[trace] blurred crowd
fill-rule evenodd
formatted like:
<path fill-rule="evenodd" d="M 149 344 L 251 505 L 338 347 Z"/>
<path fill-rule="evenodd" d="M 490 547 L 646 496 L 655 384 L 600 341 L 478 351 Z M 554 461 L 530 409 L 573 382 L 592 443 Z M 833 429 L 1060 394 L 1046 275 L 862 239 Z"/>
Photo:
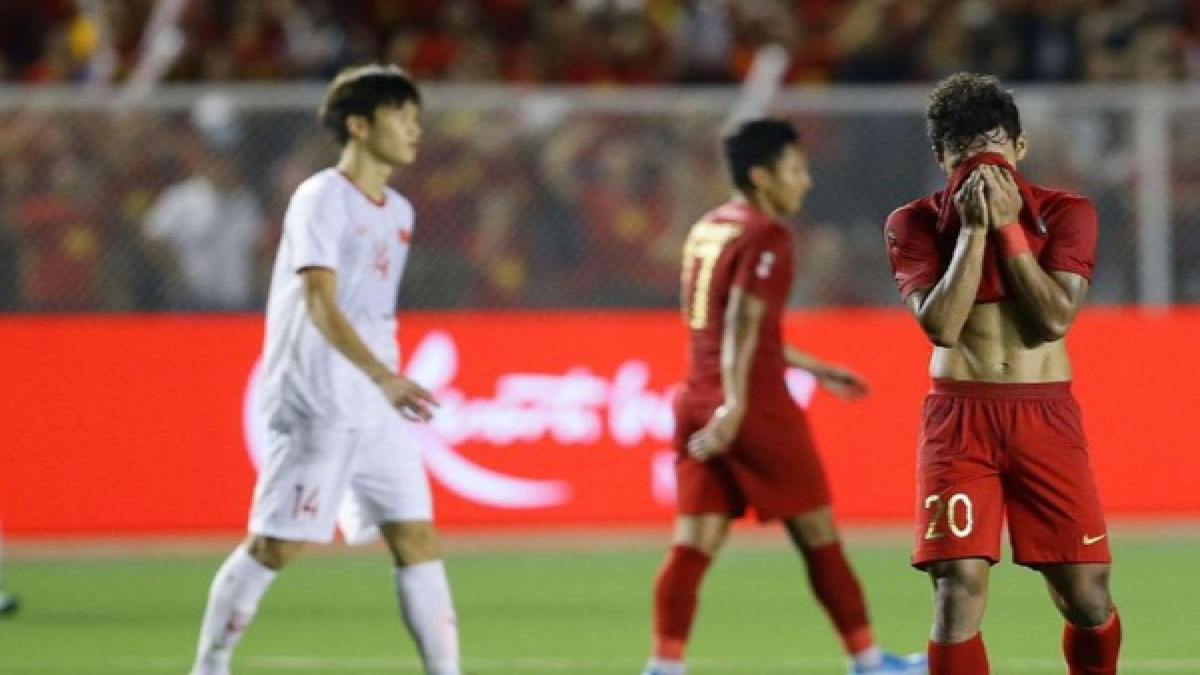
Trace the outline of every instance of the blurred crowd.
<path fill-rule="evenodd" d="M 721 84 L 740 80 L 759 45 L 780 43 L 792 53 L 786 79 L 795 83 L 925 82 L 966 67 L 996 73 L 1011 82 L 1183 80 L 1199 74 L 1200 4 L 1178 0 L 780 0 L 403 0 L 190 0 L 178 18 L 182 39 L 167 42 L 165 79 L 174 83 L 311 80 L 313 91 L 342 65 L 376 57 L 403 64 L 424 82 L 507 82 L 531 85 L 502 90 L 480 89 L 477 99 L 442 100 L 426 117 L 419 163 L 394 183 L 417 206 L 417 254 L 410 258 L 401 304 L 413 308 L 542 307 L 671 307 L 677 305 L 678 259 L 686 226 L 729 194 L 715 142 L 728 108 L 710 105 L 624 110 L 622 89 L 599 86 L 555 95 L 532 84 Z M 181 98 L 115 110 L 96 103 L 37 108 L 20 104 L 29 90 L 0 88 L 0 311 L 248 310 L 261 306 L 287 200 L 300 180 L 335 161 L 336 150 L 312 120 L 311 103 L 262 105 L 272 94 L 199 88 Z M 889 209 L 939 185 L 918 110 L 899 113 L 797 114 L 817 181 L 799 235 L 801 282 L 794 299 L 804 305 L 895 304 L 879 239 L 879 226 Z M 0 72 L 9 83 L 121 82 L 139 67 L 141 33 L 157 6 L 151 0 L 0 2 Z M 1131 119 L 1123 111 L 1098 109 L 1067 117 L 1029 115 L 1034 150 L 1024 170 L 1036 181 L 1084 191 L 1098 201 L 1104 226 L 1099 300 L 1133 301 L 1135 239 Z M 1176 204 L 1176 297 L 1200 301 L 1200 189 L 1200 126 L 1191 115 L 1173 119 L 1172 193 Z"/>
<path fill-rule="evenodd" d="M 400 63 L 422 80 L 593 85 L 737 82 L 744 76 L 756 50 L 764 44 L 782 44 L 792 57 L 787 80 L 796 83 L 921 81 L 963 69 L 986 71 L 1016 81 L 1176 80 L 1200 78 L 1200 3 L 1196 0 L 359 0 L 185 0 L 174 24 L 157 42 L 145 39 L 146 26 L 155 24 L 156 0 L 0 0 L 0 80 L 19 82 L 120 81 L 129 76 L 152 43 L 171 55 L 168 81 L 324 79 L 345 64 L 371 59 Z"/>
<path fill-rule="evenodd" d="M 203 96 L 187 105 L 111 113 L 108 109 L 0 112 L 0 310 L 63 311 L 96 310 L 244 310 L 261 306 L 288 198 L 303 179 L 336 161 L 336 147 L 316 125 L 309 105 L 211 115 L 212 97 Z M 689 138 L 675 115 L 644 119 L 615 115 L 546 113 L 553 118 L 534 123 L 520 108 L 506 111 L 464 107 L 427 116 L 417 168 L 398 172 L 394 184 L 417 208 L 416 255 L 410 258 L 404 303 L 415 308 L 495 307 L 671 306 L 674 302 L 680 241 L 671 223 L 686 224 L 698 214 L 686 208 L 724 198 L 726 188 L 711 144 L 694 144 L 694 137 L 712 138 L 716 123 Z M 688 173 L 668 173 L 669 160 L 690 163 Z"/>

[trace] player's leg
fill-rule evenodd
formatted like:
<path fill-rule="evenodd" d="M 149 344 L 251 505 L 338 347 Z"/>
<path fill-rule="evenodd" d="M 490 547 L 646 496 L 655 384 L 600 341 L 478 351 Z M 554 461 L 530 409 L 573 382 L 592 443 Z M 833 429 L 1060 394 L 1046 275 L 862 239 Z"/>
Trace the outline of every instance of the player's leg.
<path fill-rule="evenodd" d="M 450 587 L 441 555 L 439 537 L 431 521 L 382 522 L 380 529 L 393 557 L 395 564 L 394 578 L 401 614 L 418 648 L 427 673 L 431 675 L 458 675 L 460 668 L 457 621 Z"/>
<path fill-rule="evenodd" d="M 1014 470 L 1010 478 L 1009 517 L 1014 559 L 1043 573 L 1052 598 L 1066 622 L 1063 637 L 1064 655 L 1072 675 L 1104 675 L 1116 672 L 1122 627 L 1110 596 L 1108 583 L 1111 558 L 1106 524 L 1090 465 L 1079 409 L 1066 382 L 1039 386 L 1032 391 L 1039 397 L 1025 401 L 1019 409 L 1020 426 L 1013 438 Z"/>
<path fill-rule="evenodd" d="M 825 506 L 784 519 L 783 523 L 789 537 L 804 560 L 809 583 L 813 593 L 828 615 L 840 637 L 847 654 L 853 658 L 856 664 L 877 665 L 882 659 L 881 650 L 875 645 L 870 626 L 864 596 L 858 579 L 845 555 L 834 521 L 831 507 Z"/>
<path fill-rule="evenodd" d="M 1006 397 L 1011 385 L 941 380 L 936 380 L 924 404 L 918 453 L 915 540 L 911 563 L 931 576 L 934 596 L 934 620 L 928 647 L 930 675 L 987 675 L 989 668 L 983 639 L 979 629 L 986 602 L 989 566 L 998 560 L 1005 513 L 1004 474 L 997 458 L 1004 453 L 1005 440 L 997 436 L 995 421 L 1012 418 L 1011 403 Z"/>
<path fill-rule="evenodd" d="M 858 663 L 877 665 L 882 658 L 882 652 L 874 645 L 861 586 L 844 553 L 834 520 L 828 483 L 805 416 L 791 400 L 776 405 L 769 419 L 751 418 L 744 422 L 734 472 L 746 495 L 746 499 L 762 519 L 780 519 L 790 539 L 804 560 L 812 591 L 831 619 L 849 655 Z"/>
<path fill-rule="evenodd" d="M 1109 565 L 1101 563 L 1043 565 L 1039 568 L 1046 581 L 1052 600 L 1066 621 L 1063 636 L 1063 649 L 1070 675 L 1114 675 L 1117 671 L 1117 663 L 1122 635 L 1120 619 L 1109 592 Z"/>
<path fill-rule="evenodd" d="M 260 602 L 279 571 L 301 552 L 305 542 L 329 542 L 333 536 L 338 505 L 344 492 L 349 463 L 354 452 L 355 432 L 304 429 L 285 432 L 272 431 L 268 437 L 268 452 L 257 483 L 250 515 L 250 535 L 244 544 L 235 549 L 218 570 L 211 584 L 200 632 L 192 675 L 227 675 L 236 647 L 257 612 Z"/>
<path fill-rule="evenodd" d="M 731 459 L 732 473 L 749 506 L 753 506 L 761 520 L 781 520 L 792 542 L 804 560 L 809 583 L 815 596 L 830 618 L 843 643 L 854 673 L 923 673 L 924 656 L 920 653 L 908 658 L 887 653 L 876 646 L 871 631 L 863 592 L 844 552 L 833 516 L 829 486 L 806 416 L 789 398 L 764 406 L 745 420 L 738 439 L 737 456 Z"/>
<path fill-rule="evenodd" d="M 677 514 L 671 544 L 654 581 L 652 653 L 645 670 L 645 675 L 682 675 L 685 671 L 684 656 L 696 612 L 700 587 L 713 558 L 723 546 L 728 536 L 732 520 L 745 512 L 745 501 L 731 472 L 729 456 L 707 461 L 696 460 L 687 453 L 688 437 L 706 422 L 712 413 L 712 404 L 689 405 L 681 395 L 675 402 L 674 410 L 676 422 L 674 437 Z"/>
<path fill-rule="evenodd" d="M 433 507 L 430 487 L 413 427 L 398 416 L 391 415 L 385 424 L 365 432 L 361 459 L 351 480 L 350 497 L 343 506 L 340 524 L 349 543 L 364 542 L 363 532 L 377 526 L 392 555 L 394 588 L 401 617 L 421 656 L 426 672 L 432 675 L 459 675 L 461 666 L 456 614 L 436 528 L 433 523 Z"/>
<path fill-rule="evenodd" d="M 871 629 L 864 594 L 841 543 L 831 507 L 824 506 L 784 519 L 783 523 L 790 539 L 804 560 L 810 586 L 815 596 L 830 618 L 857 673 L 918 672 L 925 658 L 921 655 L 902 657 L 885 652 L 876 645 Z"/>
<path fill-rule="evenodd" d="M 720 513 L 679 515 L 676 519 L 672 544 L 657 576 L 654 589 L 654 636 L 653 653 L 646 669 L 647 675 L 680 675 L 684 673 L 684 654 L 696 612 L 700 586 L 712 560 L 727 540 L 732 520 L 728 514 Z"/>
<path fill-rule="evenodd" d="M 934 590 L 934 621 L 929 644 L 929 675 L 986 675 L 990 672 L 980 627 L 986 604 L 991 561 L 983 558 L 964 558 L 951 560 L 934 561 L 926 565 Z"/>
<path fill-rule="evenodd" d="M 252 535 L 243 544 L 235 549 L 218 570 L 211 584 L 204 616 L 192 675 L 224 675 L 228 673 L 234 650 L 256 613 L 262 598 L 280 570 L 300 552 L 302 543 Z"/>

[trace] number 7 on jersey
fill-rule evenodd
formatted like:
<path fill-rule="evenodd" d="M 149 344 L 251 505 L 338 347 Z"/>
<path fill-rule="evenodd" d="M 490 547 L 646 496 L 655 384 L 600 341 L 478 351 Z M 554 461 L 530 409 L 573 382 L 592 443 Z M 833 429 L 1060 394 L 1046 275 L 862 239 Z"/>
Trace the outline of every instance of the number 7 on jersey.
<path fill-rule="evenodd" d="M 724 248 L 739 232 L 740 228 L 734 225 L 705 222 L 701 222 L 694 226 L 686 239 L 684 250 L 682 276 L 683 287 L 690 290 L 690 294 L 684 298 L 684 310 L 689 328 L 694 329 L 703 329 L 708 320 L 708 306 L 710 287 L 716 262 Z"/>

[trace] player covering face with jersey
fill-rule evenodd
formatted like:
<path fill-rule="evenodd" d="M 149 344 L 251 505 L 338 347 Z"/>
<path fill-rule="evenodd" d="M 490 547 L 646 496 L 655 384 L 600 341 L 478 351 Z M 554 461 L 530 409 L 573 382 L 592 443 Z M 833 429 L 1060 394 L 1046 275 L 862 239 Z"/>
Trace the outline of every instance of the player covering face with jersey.
<path fill-rule="evenodd" d="M 830 493 L 805 414 L 791 398 L 784 378 L 788 367 L 806 370 L 823 386 L 844 399 L 866 395 L 866 382 L 847 368 L 824 362 L 783 342 L 782 321 L 793 277 L 792 239 L 780 219 L 798 211 L 812 183 L 805 154 L 794 129 L 787 122 L 769 119 L 746 122 L 725 140 L 724 149 L 736 195 L 732 200 L 703 216 L 688 232 L 682 267 L 683 312 L 690 339 L 687 381 L 675 403 L 677 506 L 674 540 L 655 584 L 653 654 L 646 668 L 647 675 L 678 675 L 684 672 L 684 653 L 698 602 L 699 588 L 711 562 L 725 543 L 732 521 L 752 509 L 761 521 L 780 521 L 805 562 L 809 584 L 832 621 L 850 660 L 850 673 L 924 673 L 923 657 L 904 658 L 884 652 L 875 645 L 860 585 L 845 556 L 832 514 Z"/>
<path fill-rule="evenodd" d="M 432 519 L 430 491 L 411 423 L 429 421 L 437 404 L 430 392 L 400 374 L 394 309 L 415 221 L 412 207 L 403 196 L 386 185 L 395 168 L 414 162 L 420 136 L 418 91 L 406 75 L 396 67 L 368 66 L 342 72 L 330 86 L 318 116 L 342 147 L 338 165 L 316 173 L 297 188 L 288 205 L 268 299 L 258 414 L 267 428 L 267 451 L 255 490 L 246 542 L 227 559 L 212 583 L 192 675 L 228 675 L 234 650 L 274 577 L 310 542 L 329 543 L 338 527 L 351 544 L 382 536 L 394 561 L 395 592 L 403 619 L 417 646 L 427 674 L 460 675 L 455 613 Z"/>
<path fill-rule="evenodd" d="M 1063 651 L 1071 675 L 1115 674 L 1122 629 L 1108 589 L 1110 555 L 1107 529 L 1089 462 L 1079 407 L 1071 393 L 1072 370 L 1064 338 L 1086 296 L 1095 261 L 1096 210 L 1083 195 L 1032 185 L 1015 168 L 1029 148 L 1013 97 L 991 77 L 962 72 L 943 81 L 932 94 L 926 116 L 936 159 L 949 178 L 945 189 L 902 206 L 888 217 L 885 228 L 886 244 L 899 291 L 933 345 L 930 371 L 934 382 L 923 409 L 918 451 L 916 542 L 911 562 L 931 576 L 934 587 L 934 621 L 929 646 L 930 672 L 939 675 L 987 675 L 989 666 L 980 629 L 986 599 L 990 566 L 999 560 L 1001 535 L 1006 518 L 1015 562 L 1040 571 L 1064 620 Z"/>

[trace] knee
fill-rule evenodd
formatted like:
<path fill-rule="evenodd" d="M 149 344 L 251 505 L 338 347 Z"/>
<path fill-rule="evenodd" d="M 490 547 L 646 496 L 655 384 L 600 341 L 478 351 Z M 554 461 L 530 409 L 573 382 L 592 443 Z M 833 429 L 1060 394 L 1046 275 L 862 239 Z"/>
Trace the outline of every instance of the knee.
<path fill-rule="evenodd" d="M 934 639 L 940 642 L 952 643 L 969 639 L 979 630 L 988 593 L 988 569 L 986 561 L 948 561 L 941 563 L 934 563 L 929 568 L 934 587 L 935 612 Z"/>
<path fill-rule="evenodd" d="M 794 544 L 802 550 L 806 550 L 823 546 L 839 541 L 839 536 L 830 507 L 822 507 L 785 520 L 785 527 Z"/>
<path fill-rule="evenodd" d="M 1112 611 L 1112 604 L 1107 593 L 1089 597 L 1075 604 L 1069 606 L 1064 614 L 1064 618 L 1073 625 L 1080 628 L 1093 628 L 1104 624 L 1110 616 Z"/>
<path fill-rule="evenodd" d="M 694 549 L 711 557 L 716 555 L 722 547 L 728 535 L 730 524 L 729 518 L 722 516 L 681 516 L 676 522 L 672 543 Z"/>
<path fill-rule="evenodd" d="M 988 577 L 986 571 L 958 564 L 959 561 L 949 561 L 945 563 L 935 562 L 928 569 L 933 582 L 936 596 L 951 602 L 958 602 L 986 598 L 988 587 Z"/>
<path fill-rule="evenodd" d="M 432 523 L 422 522 L 420 523 L 397 523 L 385 525 L 383 529 L 388 541 L 397 565 L 404 566 L 441 558 L 440 541 L 437 532 Z"/>
<path fill-rule="evenodd" d="M 705 535 L 702 533 L 693 533 L 692 536 L 676 536 L 672 541 L 672 545 L 683 546 L 692 549 L 710 557 L 715 557 L 723 546 L 724 538 L 712 535 Z"/>
<path fill-rule="evenodd" d="M 1103 573 L 1090 574 L 1056 589 L 1058 596 L 1056 603 L 1065 619 L 1077 627 L 1088 628 L 1102 625 L 1109 617 L 1113 605 L 1108 586 L 1106 569 Z"/>
<path fill-rule="evenodd" d="M 262 565 L 272 570 L 280 570 L 298 555 L 303 550 L 303 543 L 255 535 L 249 538 L 245 545 L 247 553 Z"/>

